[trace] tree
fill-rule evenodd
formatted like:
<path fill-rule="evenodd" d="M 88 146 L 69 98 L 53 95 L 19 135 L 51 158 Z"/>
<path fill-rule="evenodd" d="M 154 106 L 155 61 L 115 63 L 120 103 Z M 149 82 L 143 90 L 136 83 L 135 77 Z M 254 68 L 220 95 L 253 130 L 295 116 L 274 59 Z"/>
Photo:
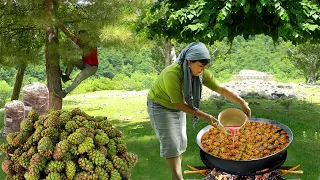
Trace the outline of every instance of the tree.
<path fill-rule="evenodd" d="M 160 36 L 154 36 L 152 42 L 153 42 L 151 50 L 151 54 L 152 62 L 151 60 L 152 67 L 154 67 L 157 72 L 160 73 L 165 67 L 169 66 L 172 62 L 176 58 L 175 49 L 170 39 L 165 38 Z"/>
<path fill-rule="evenodd" d="M 319 1 L 313 0 L 259 0 L 254 1 L 250 0 L 200 0 L 196 1 L 190 0 L 180 1 L 172 0 L 159 0 L 154 4 L 155 14 L 167 8 L 166 16 L 161 16 L 152 22 L 148 27 L 153 34 L 162 34 L 170 38 L 174 38 L 181 42 L 201 41 L 205 43 L 211 44 L 218 40 L 222 40 L 225 36 L 231 41 L 238 35 L 242 35 L 246 40 L 250 35 L 263 34 L 270 36 L 275 42 L 281 37 L 285 40 L 290 40 L 295 44 L 304 42 L 308 40 L 315 42 L 319 41 L 320 35 L 320 16 Z"/>
<path fill-rule="evenodd" d="M 61 109 L 62 105 L 62 99 L 53 93 L 53 87 L 61 88 L 60 73 L 60 60 L 65 61 L 74 58 L 79 58 L 78 54 L 73 52 L 78 52 L 76 48 L 70 48 L 70 41 L 59 33 L 58 25 L 63 24 L 74 31 L 85 29 L 91 34 L 94 40 L 107 44 L 112 38 L 108 29 L 118 23 L 121 18 L 120 22 L 129 21 L 130 18 L 126 17 L 135 13 L 134 9 L 142 3 L 138 0 L 129 1 L 115 0 L 77 0 L 73 1 L 55 0 L 30 1 L 20 0 L 10 1 L 0 1 L 1 16 L 0 29 L 0 43 L 1 52 L 10 52 L 13 54 L 20 51 L 19 56 L 13 56 L 8 53 L 0 56 L 0 64 L 6 66 L 19 64 L 26 65 L 26 54 L 35 55 L 39 57 L 40 48 L 44 48 L 46 63 L 46 71 L 48 87 L 50 93 L 49 97 L 50 101 L 50 108 L 57 109 Z M 23 68 L 18 73 L 23 75 Z M 30 58 L 30 62 L 34 62 L 33 58 Z M 69 47 L 66 51 L 65 47 Z M 16 78 L 20 80 L 23 78 Z"/>
<path fill-rule="evenodd" d="M 28 64 L 34 64 L 39 62 L 42 57 L 41 49 L 41 45 L 43 41 L 41 37 L 43 33 L 35 27 L 31 25 L 25 20 L 32 14 L 26 10 L 26 6 L 23 5 L 15 1 L 11 1 L 7 2 L 3 1 L 0 4 L 0 14 L 1 18 L 0 25 L 0 64 L 4 67 L 12 68 L 13 67 L 17 70 L 16 77 L 14 84 L 14 88 L 11 96 L 11 100 L 18 100 L 22 84 L 24 73 Z M 12 79 L 12 76 L 9 77 Z"/>
<path fill-rule="evenodd" d="M 314 85 L 319 78 L 320 76 L 320 44 L 311 44 L 310 42 L 306 42 L 308 43 L 298 45 L 288 50 L 290 57 L 294 62 L 296 67 L 303 72 L 306 82 Z"/>
<path fill-rule="evenodd" d="M 161 11 L 157 11 L 157 13 L 150 13 L 149 10 L 152 6 L 152 4 L 150 3 L 146 3 L 146 5 L 142 8 L 142 12 L 140 17 L 140 21 L 136 26 L 136 31 L 140 34 L 142 34 L 148 38 L 152 40 L 152 44 L 151 53 L 152 61 L 150 62 L 159 74 L 161 70 L 170 65 L 172 61 L 176 59 L 175 48 L 174 44 L 172 41 L 168 36 L 161 34 L 152 34 L 147 27 L 148 25 L 152 23 L 160 17 L 165 17 L 168 10 L 165 6 L 161 7 Z"/>

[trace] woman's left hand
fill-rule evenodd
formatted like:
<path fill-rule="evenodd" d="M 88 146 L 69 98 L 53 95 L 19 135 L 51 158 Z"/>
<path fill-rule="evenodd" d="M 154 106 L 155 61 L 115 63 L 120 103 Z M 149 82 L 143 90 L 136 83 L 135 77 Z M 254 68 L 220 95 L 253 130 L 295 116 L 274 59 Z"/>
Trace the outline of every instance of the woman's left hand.
<path fill-rule="evenodd" d="M 250 107 L 249 107 L 247 102 L 246 101 L 243 105 L 242 103 L 242 109 L 244 112 L 248 117 L 249 119 L 251 116 L 251 111 Z"/>

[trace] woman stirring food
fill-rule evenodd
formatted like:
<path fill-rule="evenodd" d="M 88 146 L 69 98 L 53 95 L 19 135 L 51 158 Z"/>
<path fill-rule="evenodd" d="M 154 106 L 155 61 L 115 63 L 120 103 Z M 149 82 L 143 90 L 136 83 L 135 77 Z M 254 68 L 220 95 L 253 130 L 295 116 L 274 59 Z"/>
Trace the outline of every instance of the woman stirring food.
<path fill-rule="evenodd" d="M 187 142 L 186 125 L 186 113 L 192 115 L 194 124 L 198 122 L 198 117 L 202 117 L 208 121 L 208 124 L 212 125 L 217 119 L 211 115 L 200 110 L 199 108 L 202 86 L 202 84 L 214 91 L 222 95 L 228 99 L 242 106 L 243 110 L 249 118 L 252 114 L 247 102 L 234 93 L 225 88 L 220 86 L 218 82 L 209 71 L 205 69 L 210 60 L 209 51 L 203 43 L 199 42 L 193 42 L 183 49 L 176 62 L 165 68 L 160 74 L 158 78 L 152 86 L 148 94 L 147 106 L 152 127 L 160 143 L 160 156 L 165 158 L 172 175 L 172 180 L 183 180 L 181 167 L 182 153 L 186 151 Z"/>

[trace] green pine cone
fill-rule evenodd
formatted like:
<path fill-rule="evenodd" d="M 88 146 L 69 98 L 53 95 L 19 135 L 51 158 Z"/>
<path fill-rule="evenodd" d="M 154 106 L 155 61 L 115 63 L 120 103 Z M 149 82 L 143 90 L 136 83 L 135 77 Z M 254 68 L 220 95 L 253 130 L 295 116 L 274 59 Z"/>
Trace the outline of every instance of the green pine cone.
<path fill-rule="evenodd" d="M 52 154 L 53 150 L 53 145 L 51 139 L 48 137 L 44 137 L 41 139 L 40 140 L 37 147 L 39 154 L 44 155 L 42 156 L 48 157 Z"/>
<path fill-rule="evenodd" d="M 22 120 L 20 124 L 20 131 L 28 132 L 32 132 L 34 130 L 33 123 L 31 120 Z"/>
<path fill-rule="evenodd" d="M 46 161 L 47 161 L 45 157 L 38 153 L 34 154 L 31 158 L 30 163 L 29 170 L 32 169 L 33 169 L 39 172 L 44 169 L 45 165 L 46 165 Z"/>
<path fill-rule="evenodd" d="M 52 172 L 48 174 L 45 180 L 62 180 L 60 174 L 56 172 Z"/>
<path fill-rule="evenodd" d="M 121 154 L 125 154 L 127 152 L 127 148 L 126 144 L 118 144 L 116 147 L 118 152 Z"/>
<path fill-rule="evenodd" d="M 14 145 L 15 145 L 14 141 L 15 137 L 20 133 L 18 132 L 13 132 L 15 133 L 9 133 L 6 137 L 6 141 L 9 143 L 7 144 Z"/>
<path fill-rule="evenodd" d="M 78 151 L 81 155 L 82 154 L 86 152 L 89 152 L 91 150 L 95 147 L 94 144 L 94 142 L 92 138 L 88 137 L 86 137 L 83 142 L 84 143 L 81 143 L 78 147 Z"/>
<path fill-rule="evenodd" d="M 37 154 L 37 147 L 36 146 L 32 146 L 27 152 L 27 156 L 31 158 L 36 152 Z"/>
<path fill-rule="evenodd" d="M 71 113 L 66 111 L 65 111 L 61 113 L 60 116 L 60 123 L 61 125 L 65 125 L 70 119 L 71 121 Z"/>
<path fill-rule="evenodd" d="M 75 133 L 70 134 L 67 139 L 71 144 L 75 144 L 76 145 L 81 144 L 84 140 L 85 136 L 82 134 L 78 132 L 73 132 Z"/>
<path fill-rule="evenodd" d="M 107 159 L 105 161 L 104 168 L 108 173 L 112 173 L 111 172 L 114 168 L 112 162 Z"/>
<path fill-rule="evenodd" d="M 67 161 L 66 164 L 66 175 L 68 180 L 72 180 L 75 175 L 76 171 L 76 164 L 72 161 Z"/>
<path fill-rule="evenodd" d="M 63 158 L 65 153 L 69 150 L 69 142 L 67 140 L 63 140 L 61 141 L 57 144 L 56 145 L 53 152 L 53 157 L 55 160 L 59 160 Z"/>
<path fill-rule="evenodd" d="M 110 139 L 109 143 L 107 145 L 108 152 L 108 156 L 107 156 L 110 160 L 112 156 L 117 154 L 117 151 L 116 144 L 113 139 Z"/>
<path fill-rule="evenodd" d="M 65 163 L 61 161 L 51 161 L 46 165 L 45 169 L 45 173 L 48 174 L 52 172 L 60 172 L 64 169 L 65 165 Z"/>
<path fill-rule="evenodd" d="M 18 133 L 16 137 L 14 139 L 14 144 L 17 145 L 23 145 L 27 140 L 30 136 L 31 134 L 28 132 L 21 132 L 19 133 Z"/>
<path fill-rule="evenodd" d="M 24 175 L 24 173 L 18 173 L 20 174 L 11 175 L 7 175 L 5 180 L 25 180 Z"/>
<path fill-rule="evenodd" d="M 101 167 L 100 168 L 99 166 L 95 168 L 95 173 L 98 177 L 98 180 L 107 180 L 109 177 L 108 173 Z"/>
<path fill-rule="evenodd" d="M 24 175 L 24 178 L 27 180 L 40 180 L 40 174 L 38 173 L 31 173 L 27 171 Z"/>
<path fill-rule="evenodd" d="M 59 137 L 60 136 L 58 130 L 57 132 L 57 128 L 54 127 L 50 127 L 46 129 L 41 132 L 42 137 L 48 137 L 53 140 L 57 140 Z"/>
<path fill-rule="evenodd" d="M 68 133 L 72 133 L 76 131 L 76 129 L 80 128 L 79 127 L 78 124 L 74 121 L 70 120 L 72 121 L 68 121 L 65 125 L 65 129 Z"/>
<path fill-rule="evenodd" d="M 116 170 L 115 169 L 111 171 L 110 176 L 110 180 L 121 180 L 122 179 L 120 173 Z"/>
<path fill-rule="evenodd" d="M 28 113 L 28 119 L 32 121 L 33 122 L 37 121 L 39 117 L 39 114 L 37 110 L 33 109 L 31 109 Z"/>
<path fill-rule="evenodd" d="M 66 140 L 69 134 L 67 131 L 63 130 L 60 132 L 59 140 L 61 141 Z"/>
<path fill-rule="evenodd" d="M 4 172 L 9 175 L 14 175 L 15 171 L 14 173 L 13 166 L 13 162 L 10 160 L 6 158 L 2 163 L 2 168 L 3 172 Z"/>
<path fill-rule="evenodd" d="M 87 172 L 80 172 L 78 173 L 77 173 L 74 179 L 75 180 L 93 180 L 92 176 Z"/>
<path fill-rule="evenodd" d="M 60 118 L 57 116 L 51 116 L 53 115 L 50 116 L 45 120 L 43 125 L 47 128 L 52 127 L 56 128 L 56 127 L 60 126 Z"/>
<path fill-rule="evenodd" d="M 116 155 L 115 155 L 113 156 L 112 157 L 112 162 L 115 168 L 118 170 L 122 168 L 125 168 L 127 166 L 125 162 L 120 158 Z"/>
<path fill-rule="evenodd" d="M 103 166 L 105 162 L 105 157 L 103 153 L 101 151 L 93 149 L 94 150 L 89 151 L 88 154 L 89 158 L 95 165 L 99 166 Z"/>
<path fill-rule="evenodd" d="M 78 161 L 78 163 L 81 169 L 82 168 L 84 170 L 88 171 L 92 171 L 94 167 L 93 163 L 87 159 L 85 158 L 79 158 Z"/>
<path fill-rule="evenodd" d="M 100 132 L 96 134 L 94 140 L 95 144 L 99 146 L 102 146 L 108 143 L 109 143 L 109 138 L 107 134 L 103 132 Z"/>
<path fill-rule="evenodd" d="M 26 152 L 24 152 L 24 154 L 23 152 L 19 158 L 19 160 L 18 160 L 20 165 L 26 169 L 28 169 L 28 168 L 30 164 L 31 157 L 27 155 L 29 154 Z"/>

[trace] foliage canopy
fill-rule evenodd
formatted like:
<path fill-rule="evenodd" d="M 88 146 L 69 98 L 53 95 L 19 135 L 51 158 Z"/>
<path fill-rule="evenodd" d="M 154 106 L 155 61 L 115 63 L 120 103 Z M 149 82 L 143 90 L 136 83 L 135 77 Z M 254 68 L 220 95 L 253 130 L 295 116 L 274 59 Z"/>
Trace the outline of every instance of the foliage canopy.
<path fill-rule="evenodd" d="M 153 34 L 162 34 L 170 38 L 176 39 L 183 42 L 200 41 L 210 44 L 214 44 L 214 41 L 223 39 L 225 37 L 232 41 L 238 35 L 242 35 L 247 39 L 250 35 L 263 34 L 270 36 L 276 42 L 280 37 L 286 40 L 291 40 L 293 44 L 302 43 L 309 39 L 312 42 L 318 42 L 320 35 L 320 13 L 319 2 L 314 0 L 200 0 L 196 1 L 192 0 L 158 0 L 154 5 L 152 9 L 154 16 L 153 20 L 148 27 Z M 165 9 L 165 15 L 161 15 L 156 18 L 158 13 L 162 14 Z"/>

